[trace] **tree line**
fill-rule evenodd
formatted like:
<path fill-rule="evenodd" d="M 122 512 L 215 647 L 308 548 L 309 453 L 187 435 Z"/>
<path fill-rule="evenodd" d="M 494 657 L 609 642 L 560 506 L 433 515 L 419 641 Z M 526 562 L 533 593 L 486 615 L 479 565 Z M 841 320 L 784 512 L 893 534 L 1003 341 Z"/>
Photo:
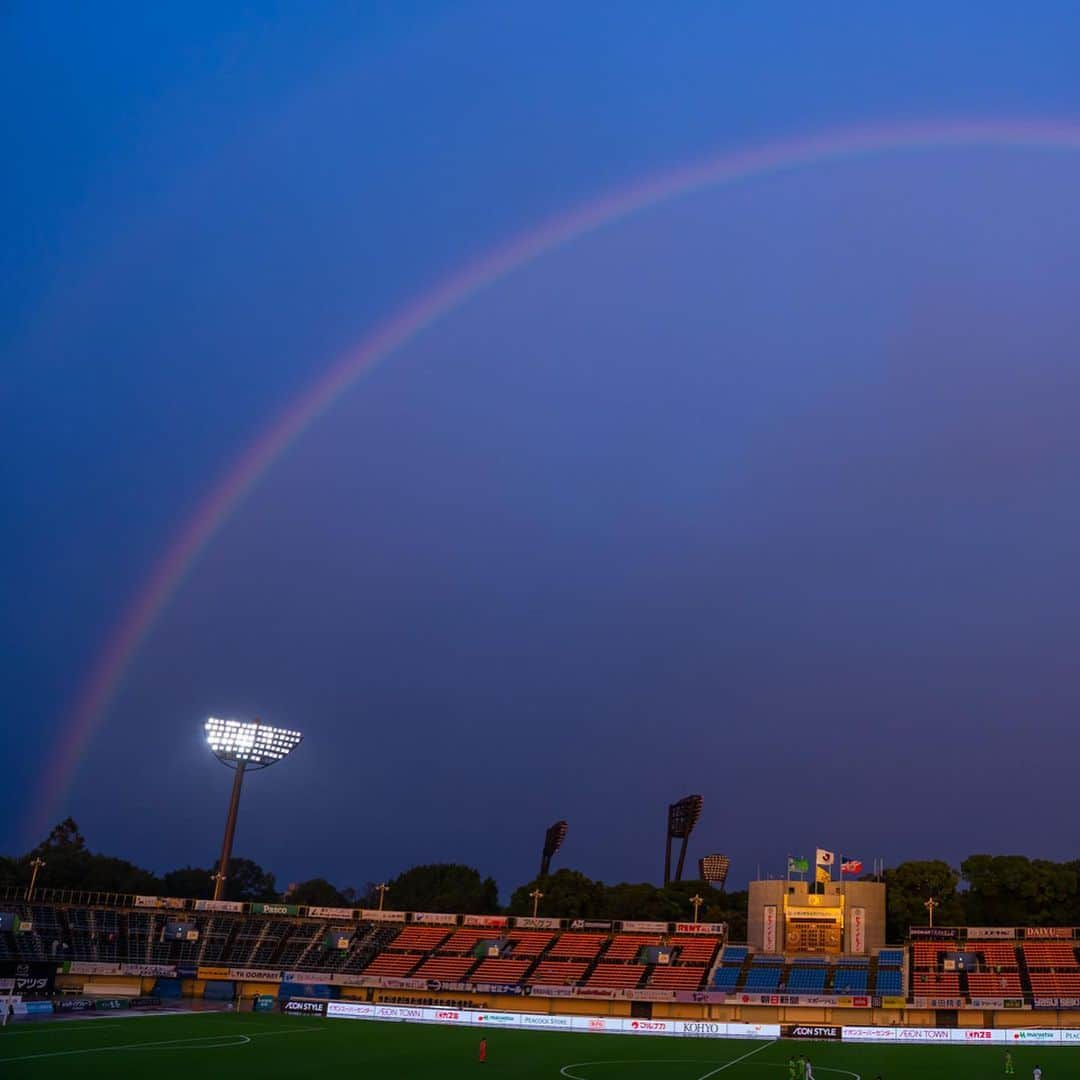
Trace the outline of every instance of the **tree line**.
<path fill-rule="evenodd" d="M 733 940 L 746 940 L 747 892 L 724 892 L 703 881 L 686 881 L 662 887 L 651 883 L 605 883 L 568 868 L 517 886 L 505 907 L 500 906 L 497 883 L 474 868 L 458 864 L 432 864 L 409 868 L 387 882 L 385 906 L 393 910 L 480 914 L 530 915 L 533 910 L 532 892 L 540 891 L 539 914 L 556 917 L 622 920 L 685 921 L 693 916 L 692 896 L 701 895 L 700 921 L 728 923 Z M 902 942 L 910 926 L 928 923 L 927 899 L 936 900 L 934 920 L 937 925 L 1015 926 L 1080 925 L 1080 860 L 1057 862 L 1012 855 L 1000 856 L 971 855 L 956 868 L 941 860 L 908 861 L 886 871 L 888 940 Z M 91 852 L 76 823 L 70 818 L 58 824 L 41 844 L 21 857 L 0 857 L 0 886 L 27 886 L 33 858 L 46 862 L 38 881 L 39 887 L 209 899 L 213 890 L 214 859 L 205 868 L 188 866 L 157 875 L 121 858 Z M 337 887 L 324 878 L 316 878 L 281 889 L 273 874 L 250 859 L 233 858 L 225 890 L 226 899 L 248 902 L 285 902 L 301 905 L 377 907 L 380 895 L 372 882 L 360 887 Z"/>

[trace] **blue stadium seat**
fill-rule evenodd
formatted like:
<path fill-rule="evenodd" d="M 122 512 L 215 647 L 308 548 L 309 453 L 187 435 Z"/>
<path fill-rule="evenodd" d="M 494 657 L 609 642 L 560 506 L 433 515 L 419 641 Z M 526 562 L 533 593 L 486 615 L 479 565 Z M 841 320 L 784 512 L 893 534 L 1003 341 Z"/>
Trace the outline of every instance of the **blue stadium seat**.
<path fill-rule="evenodd" d="M 753 966 L 748 973 L 743 989 L 749 991 L 773 991 L 778 989 L 783 969 L 777 966 Z"/>
<path fill-rule="evenodd" d="M 877 974 L 876 993 L 883 995 L 897 996 L 903 993 L 902 980 L 902 972 L 894 969 L 879 969 Z"/>
<path fill-rule="evenodd" d="M 903 963 L 903 954 L 902 950 L 892 949 L 882 949 L 878 955 L 878 961 L 879 967 L 902 967 Z"/>
<path fill-rule="evenodd" d="M 748 954 L 748 948 L 744 946 L 729 946 L 724 947 L 721 957 L 722 962 L 727 963 L 737 963 L 741 964 L 746 958 Z"/>
<path fill-rule="evenodd" d="M 862 968 L 840 967 L 837 971 L 834 978 L 834 992 L 841 994 L 857 994 L 866 993 L 868 988 L 868 969 Z"/>
<path fill-rule="evenodd" d="M 739 966 L 723 966 L 716 969 L 713 981 L 713 985 L 716 989 L 729 992 L 735 990 L 741 970 Z"/>
<path fill-rule="evenodd" d="M 788 976 L 787 989 L 794 993 L 818 994 L 823 992 L 827 973 L 823 968 L 810 968 L 809 967 L 793 967 Z"/>

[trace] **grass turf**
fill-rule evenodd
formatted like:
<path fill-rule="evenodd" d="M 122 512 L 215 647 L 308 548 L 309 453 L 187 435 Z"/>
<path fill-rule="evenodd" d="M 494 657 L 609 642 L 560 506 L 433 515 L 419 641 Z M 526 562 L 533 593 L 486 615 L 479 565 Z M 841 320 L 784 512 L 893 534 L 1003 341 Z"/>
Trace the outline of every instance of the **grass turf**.
<path fill-rule="evenodd" d="M 802 1051 L 811 1059 L 817 1080 L 874 1080 L 879 1074 L 886 1080 L 987 1080 L 1004 1075 L 1004 1047 L 807 1043 L 554 1033 L 242 1014 L 203 1013 L 121 1019 L 15 1024 L 0 1033 L 0 1076 L 5 1078 L 86 1077 L 152 1077 L 156 1080 L 223 1077 L 286 1078 L 334 1076 L 339 1068 L 365 1078 L 444 1080 L 482 1076 L 500 1080 L 699 1080 L 721 1076 L 725 1080 L 786 1080 L 788 1056 Z M 1080 1048 L 1019 1046 L 1012 1049 L 1018 1079 L 1027 1080 L 1039 1064 L 1046 1080 L 1080 1077 Z M 487 1037 L 488 1061 L 482 1066 L 476 1061 L 480 1035 Z"/>

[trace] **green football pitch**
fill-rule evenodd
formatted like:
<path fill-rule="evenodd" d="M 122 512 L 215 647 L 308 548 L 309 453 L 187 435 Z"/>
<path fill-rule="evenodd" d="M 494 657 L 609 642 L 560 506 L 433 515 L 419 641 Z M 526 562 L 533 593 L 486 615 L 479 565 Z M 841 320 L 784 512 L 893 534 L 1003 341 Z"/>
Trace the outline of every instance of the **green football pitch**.
<path fill-rule="evenodd" d="M 434 1080 L 481 1076 L 527 1080 L 695 1080 L 722 1076 L 724 1080 L 786 1080 L 788 1056 L 802 1051 L 810 1058 L 816 1080 L 902 1080 L 986 1080 L 1004 1076 L 1004 1047 L 901 1046 L 575 1034 L 286 1017 L 274 1015 L 203 1013 L 121 1019 L 15 1024 L 0 1033 L 0 1077 L 149 1077 L 159 1080 L 226 1077 L 281 1078 L 350 1076 Z M 1015 1076 L 1028 1080 L 1035 1065 L 1041 1066 L 1045 1080 L 1080 1078 L 1080 1048 L 1014 1047 Z M 481 1034 L 487 1037 L 488 1061 L 481 1066 L 476 1059 Z"/>

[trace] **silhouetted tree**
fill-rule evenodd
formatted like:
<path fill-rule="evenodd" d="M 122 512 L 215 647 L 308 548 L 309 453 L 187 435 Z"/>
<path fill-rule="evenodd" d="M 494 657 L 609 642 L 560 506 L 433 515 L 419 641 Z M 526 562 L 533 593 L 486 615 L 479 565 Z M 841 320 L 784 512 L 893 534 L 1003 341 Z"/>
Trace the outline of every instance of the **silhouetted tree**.
<path fill-rule="evenodd" d="M 456 913 L 492 913 L 498 911 L 498 888 L 493 878 L 482 878 L 476 869 L 459 864 L 429 864 L 411 868 L 389 882 L 385 906 L 398 910 L 411 910 Z M 370 885 L 364 906 L 377 906 L 377 894 Z"/>
<path fill-rule="evenodd" d="M 285 898 L 290 904 L 324 906 L 330 907 L 337 906 L 345 906 L 350 903 L 344 894 L 338 890 L 324 878 L 315 878 L 297 885 L 286 894 Z"/>

